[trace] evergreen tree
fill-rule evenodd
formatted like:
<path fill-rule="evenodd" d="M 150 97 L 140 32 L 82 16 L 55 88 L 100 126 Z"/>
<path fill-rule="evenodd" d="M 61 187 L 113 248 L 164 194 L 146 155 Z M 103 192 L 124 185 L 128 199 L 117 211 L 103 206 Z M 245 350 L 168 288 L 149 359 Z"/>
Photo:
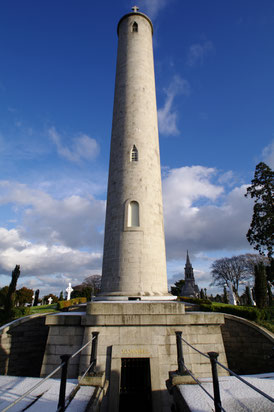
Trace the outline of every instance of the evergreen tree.
<path fill-rule="evenodd" d="M 272 306 L 273 302 L 273 296 L 271 288 L 271 284 L 268 280 L 267 282 L 267 286 L 268 298 L 269 306 Z"/>
<path fill-rule="evenodd" d="M 171 294 L 175 296 L 181 296 L 181 292 L 182 288 L 185 283 L 185 280 L 181 279 L 174 283 L 174 286 L 171 286 Z"/>
<path fill-rule="evenodd" d="M 252 302 L 250 293 L 251 293 L 249 288 L 247 285 L 245 291 L 246 298 L 246 302 L 247 306 L 252 306 Z"/>
<path fill-rule="evenodd" d="M 40 292 L 38 288 L 35 292 L 35 295 L 34 302 L 33 306 L 37 306 L 39 301 L 39 294 Z"/>
<path fill-rule="evenodd" d="M 0 306 L 4 306 L 5 304 L 6 299 L 9 287 L 8 286 L 4 286 L 4 287 L 0 289 Z"/>
<path fill-rule="evenodd" d="M 20 275 L 20 265 L 16 265 L 13 271 L 12 272 L 12 278 L 9 287 L 5 302 L 4 308 L 6 316 L 8 317 L 11 316 L 11 313 L 14 306 L 15 305 L 16 289 L 17 282 Z"/>
<path fill-rule="evenodd" d="M 86 297 L 88 302 L 89 300 L 90 302 L 93 291 L 93 288 L 91 287 L 81 285 L 81 287 L 79 286 L 73 287 L 74 290 L 73 291 L 71 294 L 71 298 L 74 299 L 72 298 L 82 297 Z"/>
<path fill-rule="evenodd" d="M 59 301 L 63 301 L 64 300 L 63 291 L 61 291 L 59 297 Z"/>
<path fill-rule="evenodd" d="M 254 178 L 251 182 L 251 186 L 247 187 L 246 197 L 250 196 L 254 200 L 255 204 L 254 204 L 252 221 L 249 229 L 246 235 L 248 242 L 263 255 L 266 251 L 270 261 L 273 253 L 274 235 L 274 204 L 273 200 L 274 196 L 274 173 L 269 166 L 262 162 L 256 166 Z"/>
<path fill-rule="evenodd" d="M 256 304 L 258 308 L 262 308 L 266 307 L 267 303 L 267 282 L 265 266 L 261 263 L 259 263 L 255 268 L 255 283 L 254 287 L 255 293 Z"/>
<path fill-rule="evenodd" d="M 223 303 L 228 304 L 229 303 L 227 291 L 226 287 L 224 285 L 224 289 L 222 290 L 224 290 L 223 299 Z"/>

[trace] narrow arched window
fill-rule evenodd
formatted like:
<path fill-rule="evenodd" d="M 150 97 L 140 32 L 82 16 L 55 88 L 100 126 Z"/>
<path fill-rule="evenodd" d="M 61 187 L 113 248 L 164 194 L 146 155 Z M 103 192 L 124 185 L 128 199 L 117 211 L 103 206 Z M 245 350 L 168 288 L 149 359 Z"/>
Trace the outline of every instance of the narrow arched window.
<path fill-rule="evenodd" d="M 135 21 L 132 25 L 132 32 L 138 32 L 138 25 Z"/>
<path fill-rule="evenodd" d="M 131 151 L 131 161 L 138 161 L 138 151 L 135 145 L 133 145 L 133 147 Z"/>
<path fill-rule="evenodd" d="M 138 202 L 134 201 L 131 201 L 128 205 L 128 227 L 136 227 L 140 226 L 139 217 L 139 206 Z"/>

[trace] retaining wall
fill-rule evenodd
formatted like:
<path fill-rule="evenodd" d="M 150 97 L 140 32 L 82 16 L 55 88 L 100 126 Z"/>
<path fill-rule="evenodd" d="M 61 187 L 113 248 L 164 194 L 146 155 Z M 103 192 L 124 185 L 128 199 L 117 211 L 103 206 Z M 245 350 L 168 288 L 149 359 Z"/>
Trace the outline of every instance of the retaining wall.
<path fill-rule="evenodd" d="M 45 349 L 49 327 L 45 323 L 45 318 L 46 314 L 42 315 L 33 315 L 18 319 L 0 328 L 0 375 L 39 377 Z"/>
<path fill-rule="evenodd" d="M 272 372 L 274 371 L 274 355 L 273 351 L 274 343 L 274 335 L 269 331 L 253 322 L 247 320 L 233 315 L 224 314 L 225 322 L 221 327 L 222 334 L 229 368 L 238 374 L 254 374 Z"/>

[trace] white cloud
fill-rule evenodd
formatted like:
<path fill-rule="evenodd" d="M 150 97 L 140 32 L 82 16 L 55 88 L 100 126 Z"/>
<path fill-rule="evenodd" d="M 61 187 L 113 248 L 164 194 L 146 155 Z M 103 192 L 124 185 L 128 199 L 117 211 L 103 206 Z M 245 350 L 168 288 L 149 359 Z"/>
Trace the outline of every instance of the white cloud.
<path fill-rule="evenodd" d="M 21 250 L 27 247 L 31 243 L 27 241 L 22 239 L 21 240 L 18 230 L 14 229 L 9 230 L 5 228 L 1 227 L 0 228 L 0 250 L 12 248 L 13 247 L 17 249 L 17 250 Z"/>
<path fill-rule="evenodd" d="M 166 100 L 163 108 L 158 109 L 158 118 L 159 130 L 161 134 L 166 135 L 177 135 L 179 132 L 177 125 L 177 118 L 178 116 L 176 111 L 173 107 L 174 97 L 175 99 L 176 95 L 182 94 L 186 96 L 190 95 L 190 86 L 187 80 L 183 79 L 179 76 L 174 76 L 172 81 L 167 89 L 164 90 L 166 96 Z"/>
<path fill-rule="evenodd" d="M 274 139 L 268 146 L 264 148 L 262 153 L 263 159 L 263 160 L 270 168 L 274 169 Z"/>
<path fill-rule="evenodd" d="M 46 192 L 47 185 L 38 190 L 17 182 L 0 181 L 0 205 L 9 205 L 14 208 L 14 214 L 19 224 L 11 229 L 0 227 L 0 260 L 1 286 L 8 284 L 8 276 L 16 264 L 20 264 L 22 271 L 21 285 L 42 290 L 44 294 L 52 292 L 57 294 L 69 281 L 76 285 L 92 272 L 100 273 L 102 254 L 105 201 L 96 199 L 84 193 L 57 198 Z M 167 255 L 169 265 L 173 260 L 184 261 L 177 270 L 174 266 L 171 275 L 176 277 L 183 272 L 185 253 L 188 248 L 192 256 L 210 255 L 218 253 L 241 250 L 249 247 L 245 237 L 252 217 L 252 201 L 244 197 L 246 186 L 230 187 L 233 176 L 230 172 L 220 173 L 216 169 L 198 166 L 173 169 L 166 171 L 163 181 L 163 190 Z M 193 266 L 201 283 L 205 286 L 209 263 L 205 261 L 201 266 Z"/>
<path fill-rule="evenodd" d="M 205 41 L 203 44 L 197 43 L 190 46 L 187 58 L 187 65 L 191 67 L 195 66 L 199 64 L 203 64 L 205 57 L 209 55 L 210 53 L 214 51 L 214 47 L 212 42 L 210 41 Z"/>
<path fill-rule="evenodd" d="M 89 196 L 72 196 L 56 199 L 44 191 L 33 189 L 17 182 L 1 181 L 0 186 L 0 205 L 10 205 L 14 210 L 19 222 L 18 226 L 11 229 L 0 227 L 0 288 L 10 282 L 9 275 L 17 263 L 21 265 L 21 279 L 19 284 L 43 290 L 44 294 L 52 292 L 56 293 L 62 289 L 67 281 L 78 284 L 93 271 L 100 274 L 101 268 L 103 235 L 102 230 L 104 224 L 105 206 L 105 201 L 97 200 Z M 47 277 L 47 283 L 42 282 L 43 277 Z"/>
<path fill-rule="evenodd" d="M 139 0 L 138 5 L 139 3 L 140 10 L 138 11 L 148 14 L 148 16 L 152 19 L 156 18 L 159 12 L 168 5 L 170 4 L 171 0 Z"/>
<path fill-rule="evenodd" d="M 48 131 L 49 135 L 51 139 L 55 144 L 57 148 L 59 155 L 72 162 L 78 162 L 82 160 L 90 160 L 96 158 L 99 153 L 99 146 L 96 140 L 92 138 L 85 134 L 81 134 L 74 138 L 71 148 L 63 145 L 61 136 L 53 126 Z"/>
<path fill-rule="evenodd" d="M 89 273 L 91 269 L 99 269 L 101 261 L 101 253 L 91 253 L 57 245 L 49 246 L 45 244 L 32 244 L 28 242 L 25 248 L 18 250 L 15 246 L 4 249 L 0 249 L 0 272 L 9 274 L 12 271 L 16 264 L 20 264 L 22 272 L 21 276 L 30 275 L 38 276 L 39 275 L 48 275 L 69 273 L 71 275 L 83 272 Z"/>
<path fill-rule="evenodd" d="M 49 293 L 59 294 L 60 291 L 65 289 L 70 281 L 74 285 L 82 283 L 83 280 L 93 272 L 100 274 L 102 257 L 101 252 L 88 252 L 57 245 L 49 246 L 45 244 L 33 244 L 20 237 L 18 234 L 15 236 L 16 242 L 12 244 L 12 240 L 15 230 L 11 230 L 10 236 L 11 244 L 5 248 L 2 242 L 0 246 L 0 288 L 10 283 L 10 275 L 16 264 L 20 264 L 21 270 L 21 274 L 18 283 L 18 287 L 24 286 L 35 289 L 39 288 L 42 296 Z M 0 228 L 0 233 L 3 234 L 3 228 Z"/>
<path fill-rule="evenodd" d="M 252 210 L 252 202 L 244 197 L 246 186 L 235 187 L 226 194 L 224 186 L 216 185 L 213 180 L 218 172 L 214 169 L 199 166 L 172 169 L 163 181 L 163 189 L 166 243 L 168 259 L 180 259 L 187 249 L 194 253 L 222 250 L 233 250 L 250 248 L 245 237 L 251 220 Z"/>
<path fill-rule="evenodd" d="M 9 203 L 13 204 L 18 212 L 22 213 L 21 232 L 26 238 L 51 245 L 58 244 L 70 247 L 77 248 L 89 246 L 98 249 L 102 247 L 103 236 L 102 231 L 102 227 L 104 223 L 105 207 L 105 201 L 95 199 L 91 196 L 81 196 L 77 195 L 56 199 L 45 192 L 41 190 L 32 189 L 26 185 L 15 182 L 4 181 L 0 182 L 1 193 L 0 198 L 0 205 Z"/>

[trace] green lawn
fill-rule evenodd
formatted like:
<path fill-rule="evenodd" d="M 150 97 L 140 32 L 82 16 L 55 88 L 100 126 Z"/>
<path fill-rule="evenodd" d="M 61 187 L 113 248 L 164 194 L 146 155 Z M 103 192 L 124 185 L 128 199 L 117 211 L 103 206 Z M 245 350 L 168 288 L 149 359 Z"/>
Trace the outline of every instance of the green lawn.
<path fill-rule="evenodd" d="M 59 312 L 59 310 L 57 310 L 57 304 L 50 304 L 52 305 L 48 305 L 34 306 L 30 307 L 30 314 L 50 313 Z"/>

